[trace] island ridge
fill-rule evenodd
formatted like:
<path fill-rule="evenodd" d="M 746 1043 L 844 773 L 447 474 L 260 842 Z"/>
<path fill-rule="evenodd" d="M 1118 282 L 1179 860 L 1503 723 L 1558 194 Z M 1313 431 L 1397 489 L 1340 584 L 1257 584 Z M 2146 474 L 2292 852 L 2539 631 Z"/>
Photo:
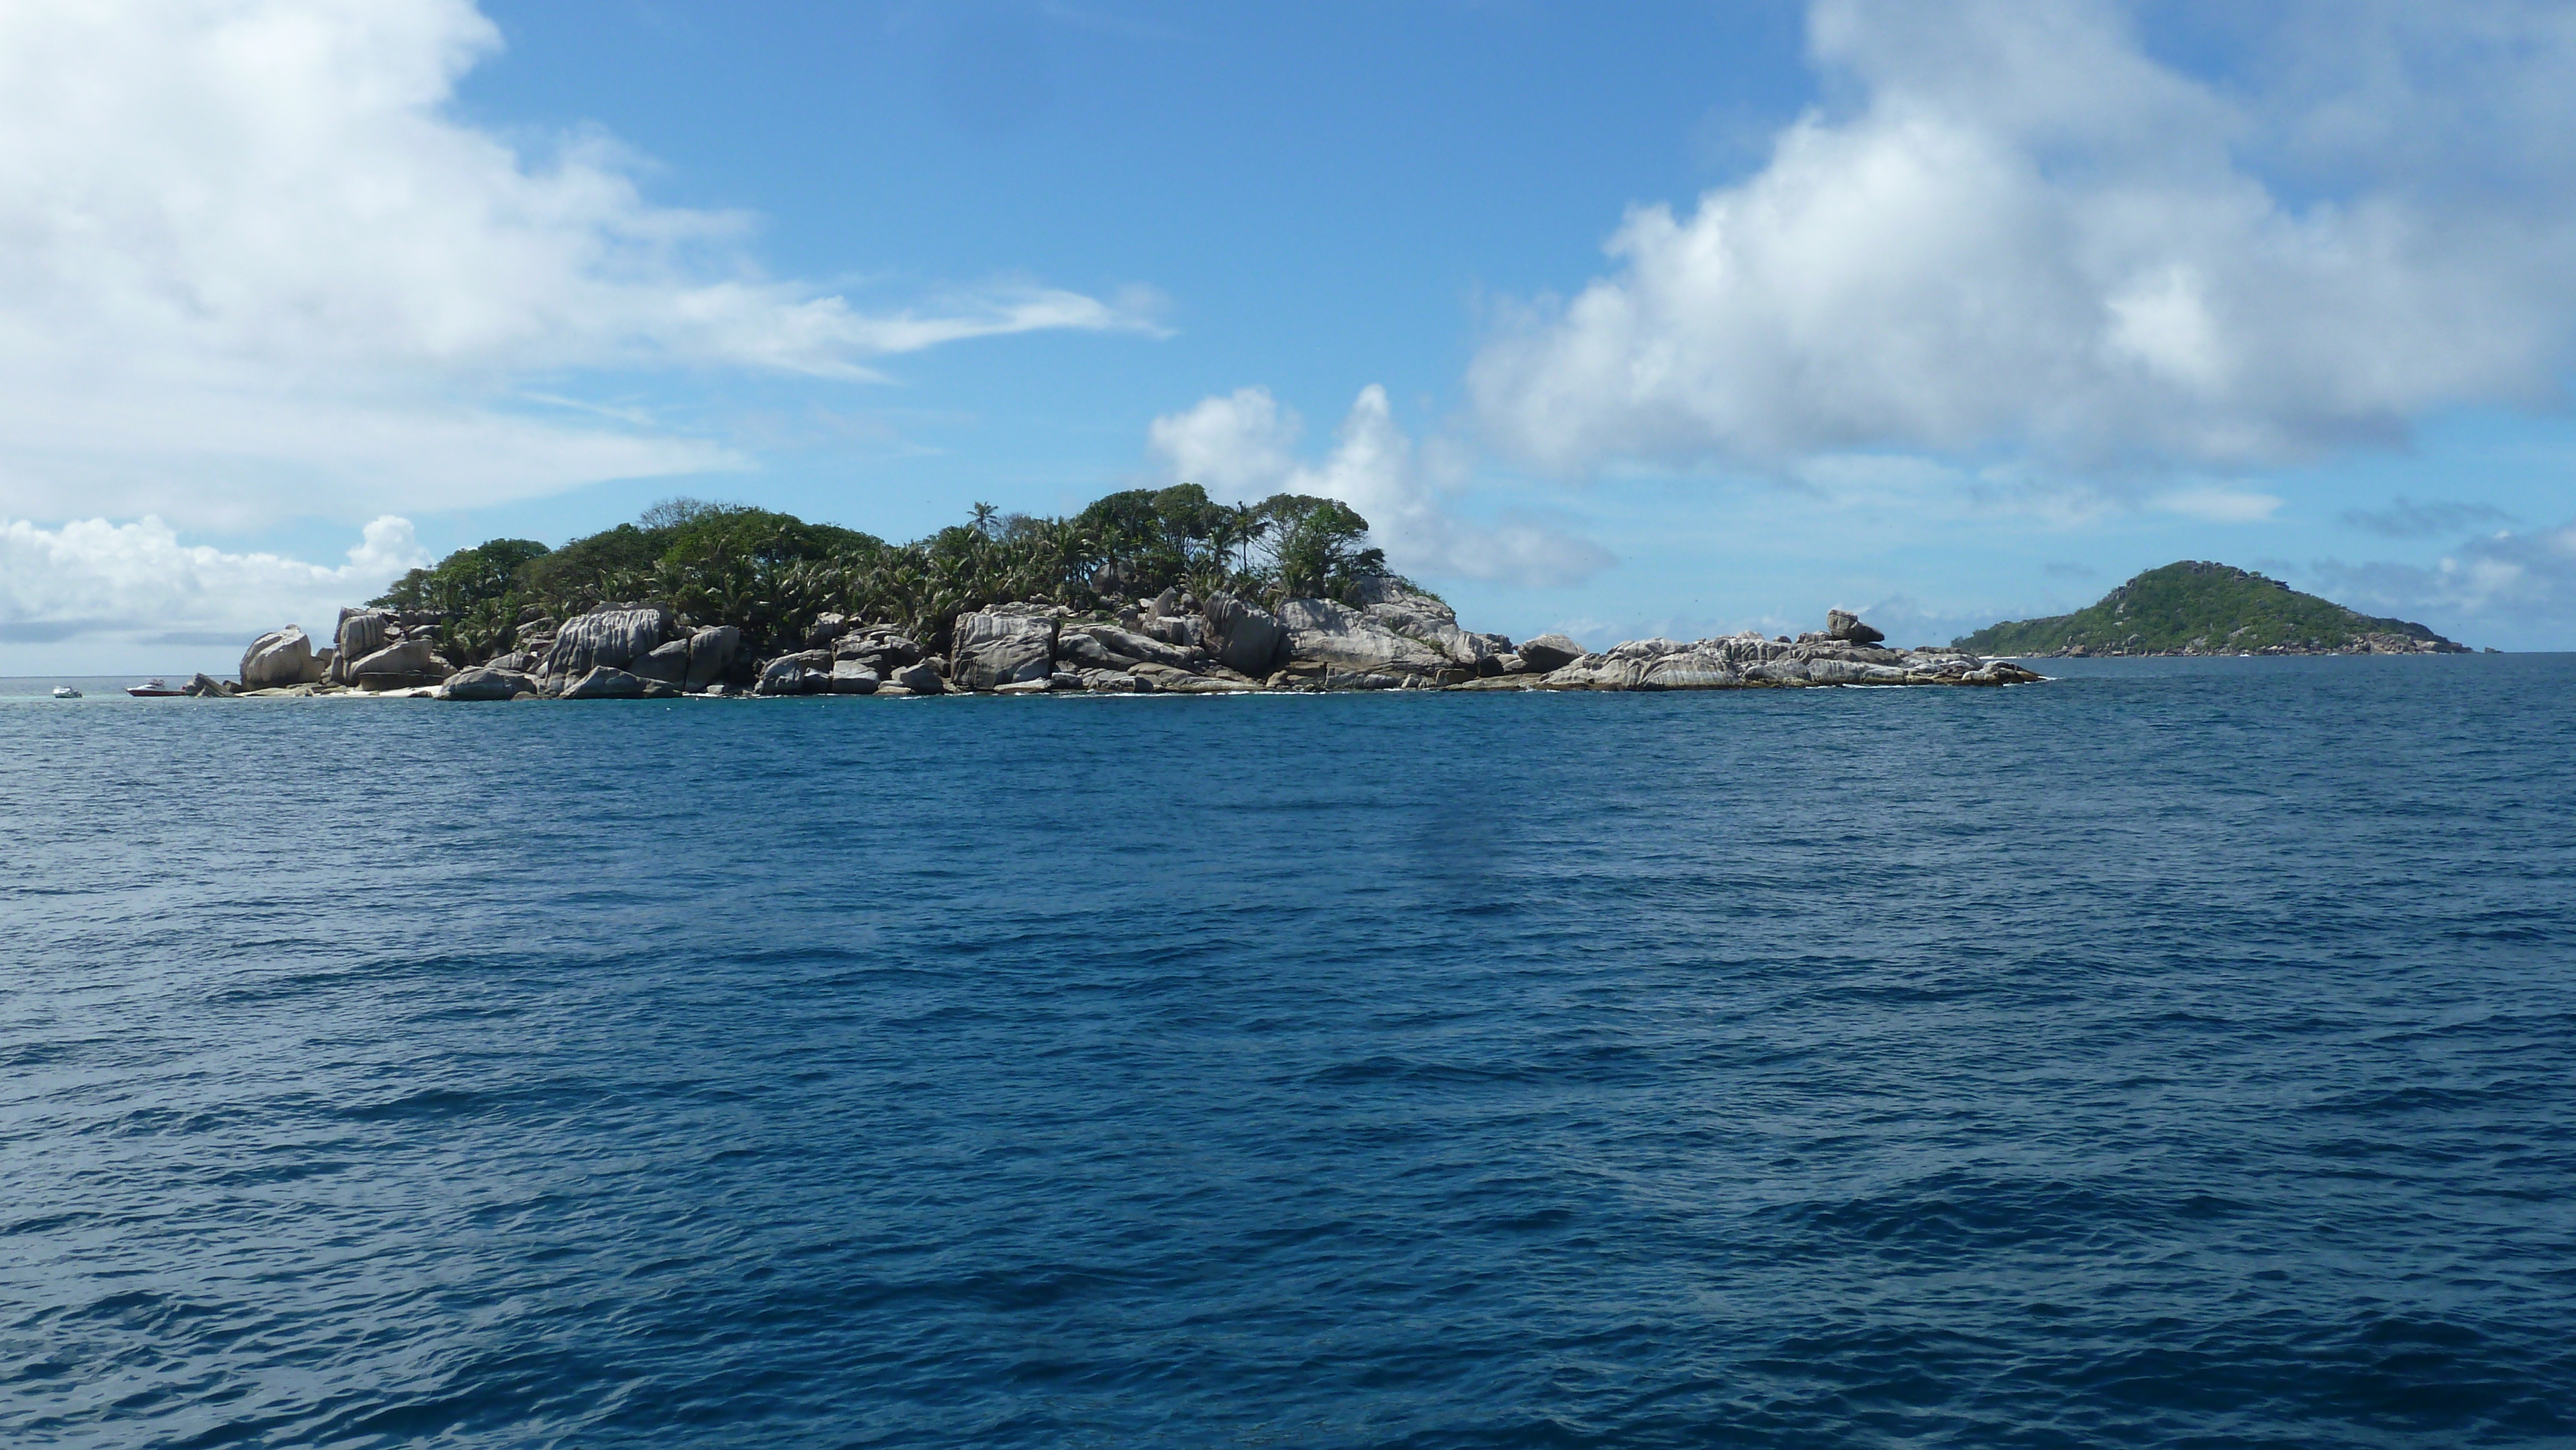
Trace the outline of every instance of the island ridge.
<path fill-rule="evenodd" d="M 2417 623 L 2368 616 L 2257 573 L 2209 562 L 2181 561 L 2138 574 L 2089 607 L 2068 615 L 1996 624 L 1954 642 L 1963 651 L 2024 656 L 2465 653 L 2470 650 Z"/>

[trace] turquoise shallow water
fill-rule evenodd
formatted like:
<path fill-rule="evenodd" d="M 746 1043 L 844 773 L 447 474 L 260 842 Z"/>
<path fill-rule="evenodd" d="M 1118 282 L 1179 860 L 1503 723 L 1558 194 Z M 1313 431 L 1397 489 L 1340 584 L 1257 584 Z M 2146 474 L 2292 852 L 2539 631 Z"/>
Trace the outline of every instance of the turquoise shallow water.
<path fill-rule="evenodd" d="M 0 1443 L 15 1445 L 1295 1446 L 2576 1444 L 2576 657 L 2476 658 L 2066 662 L 2069 679 L 2013 690 L 444 706 L 427 702 L 0 700 Z"/>

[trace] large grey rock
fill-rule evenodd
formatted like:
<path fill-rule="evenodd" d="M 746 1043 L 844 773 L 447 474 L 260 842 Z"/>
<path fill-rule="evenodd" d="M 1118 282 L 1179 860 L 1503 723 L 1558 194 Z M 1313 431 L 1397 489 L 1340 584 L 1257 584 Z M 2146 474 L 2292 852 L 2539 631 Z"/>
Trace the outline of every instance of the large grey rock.
<path fill-rule="evenodd" d="M 767 696 L 802 694 L 802 677 L 807 671 L 804 662 L 793 655 L 774 658 L 761 666 L 754 687 L 754 693 Z"/>
<path fill-rule="evenodd" d="M 538 655 L 522 650 L 516 650 L 493 657 L 485 662 L 489 667 L 519 674 L 533 675 L 538 662 Z"/>
<path fill-rule="evenodd" d="M 670 627 L 670 612 L 655 605 L 612 607 L 579 616 L 563 624 L 540 662 L 539 674 L 551 682 L 580 680 L 594 669 L 604 666 L 623 670 L 661 644 Z"/>
<path fill-rule="evenodd" d="M 1255 692 L 1262 687 L 1249 681 L 1204 676 L 1154 663 L 1144 663 L 1133 666 L 1130 674 L 1149 683 L 1157 692 L 1226 694 Z"/>
<path fill-rule="evenodd" d="M 685 638 L 662 643 L 626 666 L 630 672 L 643 679 L 677 685 L 685 681 L 689 672 L 691 657 L 691 642 Z"/>
<path fill-rule="evenodd" d="M 926 661 L 898 668 L 888 679 L 890 684 L 908 693 L 920 695 L 936 695 L 944 692 L 945 684 L 936 669 Z"/>
<path fill-rule="evenodd" d="M 834 645 L 835 658 L 854 660 L 876 670 L 882 676 L 896 669 L 919 662 L 925 656 L 921 645 L 896 627 L 888 625 L 876 625 L 848 631 Z"/>
<path fill-rule="evenodd" d="M 874 693 L 883 681 L 877 671 L 856 660 L 834 660 L 829 673 L 829 688 L 831 693 L 861 695 Z"/>
<path fill-rule="evenodd" d="M 1585 656 L 1543 676 L 1539 683 L 1548 689 L 1659 690 L 1734 688 L 1746 683 L 1742 665 L 1722 649 L 1663 639 L 1626 642 L 1605 653 Z"/>
<path fill-rule="evenodd" d="M 1397 634 L 1419 641 L 1453 664 L 1474 669 L 1511 651 L 1508 637 L 1465 631 L 1457 623 L 1454 610 L 1444 602 L 1413 589 L 1388 576 L 1376 576 L 1362 581 L 1354 592 L 1368 618 Z"/>
<path fill-rule="evenodd" d="M 1085 691 L 1100 693 L 1138 693 L 1151 691 L 1151 685 L 1139 677 L 1122 670 L 1084 669 L 1078 674 Z"/>
<path fill-rule="evenodd" d="M 983 611 L 957 616 L 949 675 L 950 683 L 963 690 L 991 690 L 1004 684 L 1046 680 L 1051 673 L 1058 622 L 1052 617 L 993 611 Z"/>
<path fill-rule="evenodd" d="M 368 691 L 414 688 L 438 683 L 454 672 L 451 664 L 435 653 L 430 639 L 424 636 L 397 641 L 356 661 L 347 671 L 350 682 Z"/>
<path fill-rule="evenodd" d="M 830 672 L 833 662 L 829 650 L 813 650 L 782 656 L 772 660 L 762 667 L 754 692 L 763 695 L 799 695 L 827 692 L 830 686 Z"/>
<path fill-rule="evenodd" d="M 1838 609 L 1828 611 L 1826 635 L 1833 639 L 1862 644 L 1877 644 L 1885 639 L 1884 633 L 1862 622 L 1855 614 Z"/>
<path fill-rule="evenodd" d="M 688 639 L 688 667 L 684 682 L 690 690 L 704 690 L 721 680 L 739 658 L 741 650 L 741 632 L 736 626 L 725 625 L 698 628 Z"/>
<path fill-rule="evenodd" d="M 1123 670 L 1126 664 L 1136 662 L 1115 657 L 1091 634 L 1078 630 L 1065 630 L 1059 634 L 1056 649 L 1056 659 L 1060 665 L 1090 671 Z"/>
<path fill-rule="evenodd" d="M 649 682 L 629 672 L 606 666 L 594 667 L 562 691 L 561 698 L 568 700 L 613 699 L 641 699 L 647 694 Z"/>
<path fill-rule="evenodd" d="M 1554 690 L 1576 689 L 1625 690 L 1634 688 L 1650 662 L 1627 659 L 1615 659 L 1605 653 L 1584 656 L 1537 678 L 1539 688 Z"/>
<path fill-rule="evenodd" d="M 383 649 L 389 641 L 389 632 L 393 623 L 391 614 L 385 611 L 343 609 L 335 634 L 335 655 L 330 680 L 334 683 L 352 683 L 354 664 Z"/>
<path fill-rule="evenodd" d="M 1548 689 L 1626 690 L 1709 686 L 1697 676 L 1736 668 L 1734 659 L 1712 641 L 1698 646 L 1659 637 L 1645 640 L 1624 642 L 1601 654 L 1588 654 L 1544 675 L 1537 683 Z M 1677 659 L 1686 655 L 1703 656 L 1695 660 Z"/>
<path fill-rule="evenodd" d="M 244 652 L 239 669 L 241 686 L 246 689 L 281 688 L 316 682 L 323 678 L 310 639 L 301 628 L 293 625 L 262 635 Z"/>
<path fill-rule="evenodd" d="M 1588 652 L 1569 637 L 1561 633 L 1550 633 L 1522 642 L 1517 653 L 1529 671 L 1543 674 L 1559 669 L 1583 657 Z"/>
<path fill-rule="evenodd" d="M 1352 600 L 1363 609 L 1379 604 L 1394 602 L 1417 594 L 1394 576 L 1381 574 L 1361 578 L 1353 585 Z"/>
<path fill-rule="evenodd" d="M 182 688 L 183 693 L 192 696 L 207 698 L 230 698 L 236 694 L 235 687 L 229 682 L 220 680 L 199 671 Z"/>
<path fill-rule="evenodd" d="M 1723 655 L 1692 649 L 1662 656 L 1647 662 L 1639 673 L 1633 688 L 1655 690 L 1715 689 L 1740 687 L 1745 681 L 1741 672 Z"/>
<path fill-rule="evenodd" d="M 1229 596 L 1220 595 L 1209 600 L 1205 612 L 1207 631 L 1206 645 L 1221 665 L 1247 675 L 1266 676 L 1286 661 L 1289 639 L 1287 630 L 1275 616 Z"/>
<path fill-rule="evenodd" d="M 1901 684 L 1906 682 L 1905 672 L 1900 669 L 1828 656 L 1820 656 L 1805 660 L 1808 682 L 1819 685 Z"/>
<path fill-rule="evenodd" d="M 1446 653 L 1430 643 L 1399 632 L 1367 614 L 1331 599 L 1292 599 L 1283 605 L 1278 616 L 1289 632 L 1292 659 L 1318 661 L 1355 670 L 1435 671 L 1450 662 Z"/>
<path fill-rule="evenodd" d="M 1692 646 L 1685 642 L 1662 637 L 1652 637 L 1647 639 L 1622 642 L 1605 652 L 1608 657 L 1619 660 L 1648 661 L 1689 650 Z"/>
<path fill-rule="evenodd" d="M 819 614 L 806 633 L 804 643 L 807 649 L 829 648 L 849 631 L 849 622 L 844 615 L 836 613 Z"/>
<path fill-rule="evenodd" d="M 1205 643 L 1206 622 L 1196 615 L 1168 614 L 1157 616 L 1149 615 L 1141 622 L 1144 632 L 1156 640 L 1170 646 L 1185 648 L 1200 646 Z"/>
<path fill-rule="evenodd" d="M 1105 624 L 1085 624 L 1074 627 L 1072 632 L 1086 635 L 1111 657 L 1116 668 L 1125 668 L 1137 663 L 1155 663 L 1186 670 L 1194 668 L 1203 656 L 1187 648 L 1169 644 L 1140 633 Z"/>
<path fill-rule="evenodd" d="M 536 690 L 536 681 L 526 674 L 489 665 L 461 669 L 446 680 L 444 698 L 460 701 L 505 701 Z"/>

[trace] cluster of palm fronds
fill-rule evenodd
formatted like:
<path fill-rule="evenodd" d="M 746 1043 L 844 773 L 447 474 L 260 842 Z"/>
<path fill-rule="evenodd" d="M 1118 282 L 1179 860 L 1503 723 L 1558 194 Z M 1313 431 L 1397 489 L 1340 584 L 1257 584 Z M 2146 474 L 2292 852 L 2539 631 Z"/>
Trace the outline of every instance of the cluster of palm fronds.
<path fill-rule="evenodd" d="M 1176 588 L 1205 597 L 1221 592 L 1272 603 L 1291 597 L 1347 597 L 1362 578 L 1385 572 L 1382 553 L 1365 545 L 1367 520 L 1336 500 L 1281 494 L 1254 505 L 1217 504 L 1194 484 L 1131 491 L 1102 498 L 1071 518 L 1041 519 L 977 504 L 971 521 L 905 545 L 760 509 L 672 499 L 637 521 L 553 549 L 525 540 L 494 540 L 407 575 L 374 603 L 384 607 L 444 610 L 443 643 L 458 662 L 485 659 L 513 645 L 517 624 L 539 615 L 564 618 L 609 602 L 651 602 L 671 607 L 687 624 L 734 624 L 758 650 L 792 647 L 825 612 L 899 625 L 943 652 L 956 615 L 1003 602 L 1062 603 L 1085 609 Z"/>

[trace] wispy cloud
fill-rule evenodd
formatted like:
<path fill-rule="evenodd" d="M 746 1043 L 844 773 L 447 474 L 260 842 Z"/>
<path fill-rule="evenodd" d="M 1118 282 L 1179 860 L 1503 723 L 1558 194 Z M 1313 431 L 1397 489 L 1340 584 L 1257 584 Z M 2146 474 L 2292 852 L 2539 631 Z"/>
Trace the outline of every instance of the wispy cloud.
<path fill-rule="evenodd" d="M 500 47 L 499 31 L 467 0 L 20 0 L 0 13 L 0 391 L 0 510 L 45 518 L 157 511 L 174 522 L 231 525 L 301 513 L 351 514 L 525 497 L 596 480 L 700 471 L 744 462 L 722 438 L 694 437 L 607 409 L 587 422 L 516 401 L 529 385 L 568 401 L 586 374 L 728 368 L 866 383 L 893 357 L 969 339 L 1050 330 L 1153 331 L 1128 297 L 1107 300 L 1022 279 L 954 287 L 881 305 L 763 273 L 748 215 L 658 206 L 641 193 L 637 158 L 594 131 L 529 148 L 459 120 L 450 107 L 459 78 Z"/>
<path fill-rule="evenodd" d="M 2339 515 L 2344 524 L 2389 538 L 2408 539 L 2448 534 L 2516 522 L 2513 516 L 2488 504 L 2464 501 L 2417 502 L 2399 494 L 2385 509 L 2371 510 L 2351 507 Z"/>

